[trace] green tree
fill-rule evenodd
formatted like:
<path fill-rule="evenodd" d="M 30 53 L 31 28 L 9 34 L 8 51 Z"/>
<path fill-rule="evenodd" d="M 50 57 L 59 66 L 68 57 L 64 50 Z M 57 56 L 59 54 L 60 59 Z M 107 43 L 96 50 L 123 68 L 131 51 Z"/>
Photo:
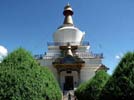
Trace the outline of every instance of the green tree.
<path fill-rule="evenodd" d="M 134 99 L 134 52 L 130 52 L 126 53 L 119 63 L 114 72 L 111 78 L 110 78 L 105 86 L 102 91 L 100 96 L 100 100 L 128 100 L 128 98 L 131 98 L 131 100 Z"/>
<path fill-rule="evenodd" d="M 76 97 L 77 95 L 78 100 L 98 100 L 99 95 L 103 87 L 109 78 L 109 75 L 103 70 L 96 72 L 96 75 L 90 80 L 80 85 L 76 91 L 75 92 Z"/>
<path fill-rule="evenodd" d="M 22 48 L 20 48 L 16 50 L 8 55 L 3 61 L 0 65 L 0 100 L 61 100 L 61 92 L 59 87 L 58 84 L 54 78 L 53 74 L 51 73 L 49 69 L 39 66 L 39 65 L 29 52 L 28 52 Z"/>

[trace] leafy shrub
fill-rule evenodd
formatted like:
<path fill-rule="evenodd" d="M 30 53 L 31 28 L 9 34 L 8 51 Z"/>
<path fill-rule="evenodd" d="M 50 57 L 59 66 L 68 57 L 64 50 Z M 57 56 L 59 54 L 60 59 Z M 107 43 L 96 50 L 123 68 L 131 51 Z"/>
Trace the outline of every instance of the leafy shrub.
<path fill-rule="evenodd" d="M 0 100 L 61 100 L 61 93 L 58 84 L 54 78 L 53 74 L 49 71 L 49 69 L 39 66 L 39 64 L 34 59 L 29 52 L 21 48 L 19 48 L 7 56 L 0 65 Z"/>
<path fill-rule="evenodd" d="M 103 70 L 99 71 L 98 71 L 94 77 L 90 80 L 80 85 L 76 91 L 75 90 L 75 94 L 78 99 L 79 100 L 97 100 L 101 91 L 103 87 L 107 81 L 109 77 L 109 75 Z"/>

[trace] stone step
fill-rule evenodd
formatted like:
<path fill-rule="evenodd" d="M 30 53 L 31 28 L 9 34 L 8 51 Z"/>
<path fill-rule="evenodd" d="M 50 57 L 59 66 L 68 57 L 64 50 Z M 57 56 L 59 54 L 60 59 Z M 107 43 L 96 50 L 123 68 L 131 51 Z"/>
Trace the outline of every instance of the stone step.
<path fill-rule="evenodd" d="M 64 91 L 63 98 L 63 100 L 75 100 L 74 91 L 75 90 L 70 90 L 68 91 Z"/>

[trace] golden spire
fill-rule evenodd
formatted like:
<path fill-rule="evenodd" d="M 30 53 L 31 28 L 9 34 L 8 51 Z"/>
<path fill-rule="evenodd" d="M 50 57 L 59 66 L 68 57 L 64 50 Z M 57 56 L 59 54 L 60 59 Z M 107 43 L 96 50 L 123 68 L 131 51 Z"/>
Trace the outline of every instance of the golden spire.
<path fill-rule="evenodd" d="M 68 24 L 73 25 L 72 14 L 73 16 L 73 11 L 69 3 L 64 7 L 64 12 L 63 13 L 65 17 L 63 25 L 64 24 Z"/>

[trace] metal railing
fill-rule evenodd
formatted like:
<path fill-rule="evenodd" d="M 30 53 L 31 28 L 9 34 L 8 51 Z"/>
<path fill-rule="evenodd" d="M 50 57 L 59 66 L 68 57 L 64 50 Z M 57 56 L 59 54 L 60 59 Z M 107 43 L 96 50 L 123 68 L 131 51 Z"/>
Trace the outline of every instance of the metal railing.
<path fill-rule="evenodd" d="M 79 52 L 76 54 L 75 55 L 81 58 L 103 58 L 103 53 L 87 53 L 81 52 L 83 53 Z M 39 55 L 34 55 L 34 58 L 39 60 L 40 59 L 55 59 L 60 57 L 60 55 L 49 55 L 41 54 L 37 54 Z"/>
<path fill-rule="evenodd" d="M 33 56 L 35 57 L 34 58 L 39 60 L 40 59 L 44 59 L 42 58 L 46 55 L 42 54 L 37 54 Z"/>
<path fill-rule="evenodd" d="M 81 52 L 83 53 L 79 52 L 76 54 L 76 55 L 81 58 L 103 58 L 103 53 L 87 53 Z"/>
<path fill-rule="evenodd" d="M 92 54 L 93 57 L 98 58 L 103 58 L 103 53 L 96 53 Z"/>
<path fill-rule="evenodd" d="M 90 45 L 88 41 L 85 41 L 81 42 L 47 42 L 47 45 L 50 46 L 64 46 L 68 45 L 68 43 L 71 45 L 75 45 L 88 46 Z"/>
<path fill-rule="evenodd" d="M 45 59 L 55 59 L 61 56 L 59 54 L 57 55 L 58 54 L 52 55 L 40 54 L 35 54 L 37 55 L 34 55 L 34 58 L 38 60 Z"/>

